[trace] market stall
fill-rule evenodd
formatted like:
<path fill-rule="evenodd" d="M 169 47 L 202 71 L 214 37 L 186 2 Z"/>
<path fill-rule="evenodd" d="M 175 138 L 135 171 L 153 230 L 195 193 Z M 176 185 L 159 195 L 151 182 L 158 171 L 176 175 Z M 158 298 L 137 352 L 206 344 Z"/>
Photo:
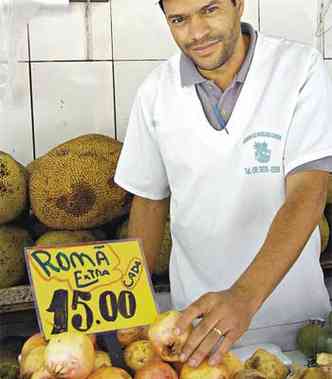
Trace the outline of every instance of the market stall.
<path fill-rule="evenodd" d="M 174 310 L 170 298 L 169 266 L 172 244 L 169 213 L 168 215 L 156 268 L 152 275 L 148 272 L 142 247 L 137 241 L 128 240 L 128 219 L 133 196 L 117 185 L 113 179 L 123 144 L 115 138 L 97 133 L 80 135 L 55 146 L 25 166 L 9 151 L 0 152 L 0 379 L 130 379 L 249 379 L 332 379 L 332 313 L 325 319 L 314 318 L 294 323 L 279 334 L 279 325 L 275 325 L 270 333 L 278 343 L 254 343 L 258 332 L 262 340 L 267 328 L 250 332 L 247 346 L 235 346 L 218 367 L 209 366 L 205 360 L 197 369 L 181 361 L 179 354 L 192 328 L 179 337 L 173 331 L 180 312 Z M 332 174 L 330 174 L 329 189 L 325 211 L 319 226 L 321 237 L 321 262 L 327 285 L 332 281 L 332 239 L 330 233 L 332 222 Z M 13 71 L 8 70 L 10 62 L 14 68 L 17 58 L 14 50 L 2 50 L 0 40 L 0 53 L 6 53 L 5 60 L 0 54 L 0 63 L 6 62 L 8 67 L 0 66 L 0 110 L 10 98 Z M 91 45 L 89 23 L 89 3 L 85 19 L 87 32 L 87 60 L 91 58 Z M 267 145 L 261 144 L 261 159 L 266 159 Z M 218 328 L 214 328 L 223 340 L 223 334 Z M 259 167 L 253 166 L 254 172 L 258 173 Z"/>

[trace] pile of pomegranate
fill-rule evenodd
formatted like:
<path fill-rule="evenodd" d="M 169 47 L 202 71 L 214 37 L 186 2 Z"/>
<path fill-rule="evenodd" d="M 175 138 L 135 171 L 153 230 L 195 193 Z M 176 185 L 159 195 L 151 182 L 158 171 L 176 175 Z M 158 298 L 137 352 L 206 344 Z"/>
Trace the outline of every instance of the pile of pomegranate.
<path fill-rule="evenodd" d="M 191 327 L 180 336 L 175 336 L 175 325 L 181 313 L 173 310 L 159 314 L 154 323 L 148 326 L 117 330 L 117 339 L 123 349 L 123 357 L 126 364 L 132 371 L 135 379 L 230 379 L 235 378 L 236 373 L 243 368 L 243 364 L 235 355 L 230 353 L 226 354 L 224 362 L 218 366 L 214 367 L 209 366 L 206 361 L 196 368 L 192 368 L 185 364 L 180 363 L 179 355 L 191 331 Z M 98 347 L 95 336 L 76 333 L 62 333 L 52 337 L 49 341 L 45 340 L 41 334 L 35 334 L 28 339 L 23 346 L 19 358 L 21 379 L 129 379 L 133 378 L 126 370 L 113 366 L 108 354 Z"/>

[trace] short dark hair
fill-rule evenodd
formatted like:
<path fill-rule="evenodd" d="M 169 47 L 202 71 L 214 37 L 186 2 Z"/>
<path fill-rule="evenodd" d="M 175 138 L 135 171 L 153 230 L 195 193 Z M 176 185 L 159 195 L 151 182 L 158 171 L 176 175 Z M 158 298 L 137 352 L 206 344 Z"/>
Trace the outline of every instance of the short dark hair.
<path fill-rule="evenodd" d="M 160 7 L 165 14 L 165 12 L 163 4 L 163 0 L 159 0 L 159 3 Z M 236 0 L 231 0 L 234 6 L 236 5 Z"/>

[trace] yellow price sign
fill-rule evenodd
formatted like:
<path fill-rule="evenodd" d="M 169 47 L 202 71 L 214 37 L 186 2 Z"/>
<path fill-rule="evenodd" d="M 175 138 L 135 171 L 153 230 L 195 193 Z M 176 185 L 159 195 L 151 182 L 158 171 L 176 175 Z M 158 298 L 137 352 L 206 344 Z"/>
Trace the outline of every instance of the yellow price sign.
<path fill-rule="evenodd" d="M 44 334 L 47 339 L 53 335 L 66 331 L 76 331 L 90 333 L 96 333 L 148 324 L 154 321 L 157 314 L 157 308 L 155 302 L 149 274 L 147 272 L 144 258 L 139 241 L 134 240 L 104 242 L 100 244 L 85 244 L 57 247 L 44 247 L 38 246 L 26 249 L 26 259 L 35 300 L 39 322 Z"/>

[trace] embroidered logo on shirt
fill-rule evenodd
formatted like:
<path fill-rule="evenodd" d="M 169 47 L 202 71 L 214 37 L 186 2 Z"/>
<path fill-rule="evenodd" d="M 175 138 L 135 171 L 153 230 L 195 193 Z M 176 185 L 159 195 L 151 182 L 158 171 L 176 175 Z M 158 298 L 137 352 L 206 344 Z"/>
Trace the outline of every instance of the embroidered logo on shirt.
<path fill-rule="evenodd" d="M 260 163 L 267 163 L 270 161 L 271 157 L 271 151 L 268 147 L 267 143 L 266 142 L 260 143 L 256 142 L 254 145 L 255 151 L 255 156 L 256 160 Z"/>
<path fill-rule="evenodd" d="M 261 131 L 263 132 L 258 132 L 251 134 L 248 136 L 243 140 L 243 144 L 247 143 L 249 141 L 258 137 L 262 137 L 275 139 L 281 141 L 282 138 L 281 135 L 275 133 L 267 132 Z"/>
<path fill-rule="evenodd" d="M 243 140 L 243 144 L 245 144 L 249 141 L 259 138 L 263 137 L 265 139 L 260 142 L 255 141 L 252 145 L 254 158 L 258 163 L 258 164 L 251 167 L 247 167 L 244 169 L 246 175 L 267 174 L 272 173 L 270 174 L 281 173 L 281 166 L 267 165 L 271 161 L 272 155 L 272 149 L 266 140 L 268 138 L 275 139 L 273 140 L 281 141 L 282 138 L 279 134 L 268 132 L 263 131 L 254 133 L 248 136 Z"/>

